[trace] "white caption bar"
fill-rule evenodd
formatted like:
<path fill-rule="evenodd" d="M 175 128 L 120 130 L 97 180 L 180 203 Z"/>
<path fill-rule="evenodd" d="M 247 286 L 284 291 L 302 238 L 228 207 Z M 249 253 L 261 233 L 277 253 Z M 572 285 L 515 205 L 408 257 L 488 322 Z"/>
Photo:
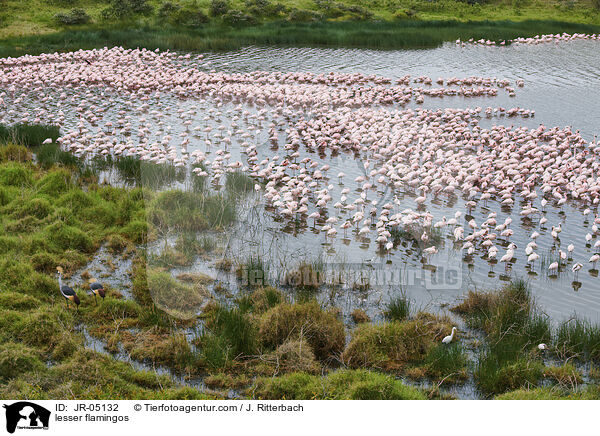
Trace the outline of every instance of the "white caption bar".
<path fill-rule="evenodd" d="M 0 434 L 29 435 L 52 434 L 86 436 L 101 435 L 141 434 L 145 436 L 162 435 L 212 434 L 216 432 L 245 435 L 354 435 L 388 434 L 407 435 L 437 434 L 445 436 L 454 435 L 508 434 L 515 431 L 519 434 L 570 434 L 595 428 L 594 418 L 599 403 L 591 401 L 547 401 L 543 402 L 493 401 L 240 401 L 40 401 L 0 400 L 4 407 L 0 420 Z"/>

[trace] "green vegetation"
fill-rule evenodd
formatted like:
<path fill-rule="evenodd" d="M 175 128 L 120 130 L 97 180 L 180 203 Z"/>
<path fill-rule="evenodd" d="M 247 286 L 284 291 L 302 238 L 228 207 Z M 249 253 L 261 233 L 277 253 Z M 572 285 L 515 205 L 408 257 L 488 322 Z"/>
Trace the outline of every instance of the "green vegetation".
<path fill-rule="evenodd" d="M 465 351 L 460 343 L 453 343 L 449 345 L 440 344 L 430 349 L 425 357 L 425 374 L 436 379 L 442 379 L 446 378 L 450 380 L 458 380 L 467 378 L 468 360 Z"/>
<path fill-rule="evenodd" d="M 0 307 L 0 365 L 3 381 L 7 382 L 0 395 L 4 397 L 50 398 L 150 398 L 159 394 L 164 398 L 205 398 L 196 391 L 176 387 L 168 378 L 164 380 L 133 369 L 110 358 L 84 349 L 86 338 L 80 329 L 82 324 L 92 337 L 103 341 L 108 352 L 126 351 L 133 359 L 165 366 L 176 372 L 197 373 L 203 365 L 199 356 L 195 354 L 180 328 L 196 322 L 196 316 L 207 295 L 202 283 L 194 281 L 190 284 L 177 281 L 169 272 L 147 266 L 143 247 L 134 247 L 158 231 L 148 219 L 147 209 L 157 215 L 165 198 L 187 198 L 172 191 L 161 194 L 142 188 L 118 188 L 97 184 L 97 179 L 85 177 L 90 165 L 50 144 L 40 144 L 48 137 L 57 137 L 58 130 L 41 126 L 16 126 L 9 129 L 1 127 L 0 152 Z M 135 254 L 132 292 L 136 300 L 125 300 L 118 291 L 107 288 L 107 298 L 97 305 L 87 293 L 87 282 L 73 282 L 70 275 L 85 266 L 95 251 L 104 243 L 112 253 Z M 77 312 L 66 309 L 55 275 L 57 265 L 65 270 L 65 281 L 75 289 L 83 303 Z M 201 204 L 205 226 L 223 226 L 225 221 L 217 218 L 220 198 L 203 196 Z M 93 380 L 83 372 L 80 360 L 86 360 L 84 367 L 104 381 Z M 230 223 L 235 217 L 231 213 L 225 222 Z M 209 247 L 208 242 L 199 242 L 199 247 Z M 38 163 L 31 162 L 34 152 L 38 158 Z"/>
<path fill-rule="evenodd" d="M 410 317 L 410 312 L 411 302 L 405 294 L 402 294 L 399 296 L 391 299 L 384 314 L 387 319 L 391 321 L 402 321 Z"/>
<path fill-rule="evenodd" d="M 228 173 L 226 177 L 226 181 L 225 186 L 230 195 L 235 196 L 240 196 L 244 194 L 253 190 L 255 184 L 254 180 L 243 172 L 237 171 L 239 172 Z"/>
<path fill-rule="evenodd" d="M 344 325 L 333 312 L 324 311 L 315 301 L 306 303 L 296 304 L 283 303 L 270 309 L 262 315 L 259 325 L 259 334 L 262 344 L 267 347 L 276 347 L 283 344 L 287 340 L 291 338 L 303 339 L 310 344 L 316 357 L 320 360 L 332 359 L 341 353 L 345 344 L 345 338 Z"/>
<path fill-rule="evenodd" d="M 446 41 L 487 38 L 499 41 L 539 34 L 567 32 L 599 32 L 600 18 L 597 0 L 578 0 L 574 2 L 526 0 L 512 1 L 502 0 L 472 1 L 440 0 L 433 2 L 422 0 L 403 0 L 364 3 L 357 0 L 320 0 L 297 2 L 290 0 L 202 0 L 191 2 L 184 0 L 102 0 L 96 1 L 74 0 L 68 5 L 45 0 L 3 0 L 3 10 L 0 15 L 0 56 L 93 48 L 118 45 L 134 48 L 139 47 L 197 51 L 228 50 L 250 45 L 338 46 L 389 49 L 437 46 Z"/>
<path fill-rule="evenodd" d="M 310 299 L 315 296 L 313 295 L 325 281 L 324 262 L 320 258 L 312 262 L 302 261 L 295 270 L 286 275 L 285 280 L 285 284 L 292 287 L 298 293 L 297 298 L 300 299 Z"/>
<path fill-rule="evenodd" d="M 155 373 L 135 370 L 128 364 L 116 361 L 110 357 L 86 350 L 80 350 L 69 359 L 55 365 L 39 371 L 29 372 L 0 386 L 0 398 L 53 399 L 61 398 L 70 399 L 82 398 L 107 399 L 209 399 L 212 397 L 190 388 L 176 386 L 168 377 L 160 376 Z"/>
<path fill-rule="evenodd" d="M 227 344 L 227 355 L 233 358 L 240 356 L 247 356 L 256 354 L 258 347 L 257 329 L 246 313 L 237 308 L 229 308 L 219 305 L 207 314 L 206 327 L 211 331 L 212 335 L 222 339 L 220 342 Z"/>
<path fill-rule="evenodd" d="M 397 400 L 420 400 L 425 399 L 425 395 L 416 388 L 410 387 L 388 375 L 362 370 L 334 371 L 324 378 L 303 373 L 295 373 L 275 378 L 258 378 L 251 389 L 253 396 L 260 399 L 308 400 L 313 399 L 347 399 L 380 400 L 392 399 Z"/>
<path fill-rule="evenodd" d="M 148 287 L 152 300 L 157 307 L 175 317 L 182 319 L 191 319 L 200 311 L 202 305 L 208 297 L 208 293 L 201 283 L 197 282 L 192 286 L 182 283 L 172 277 L 170 273 L 150 268 L 147 272 L 147 279 Z"/>
<path fill-rule="evenodd" d="M 531 298 L 527 284 L 521 280 L 513 282 L 497 293 L 480 293 L 470 292 L 464 301 L 452 310 L 465 316 L 467 322 L 472 328 L 479 329 L 486 333 L 486 343 L 480 350 L 474 374 L 478 386 L 486 393 L 495 394 L 521 388 L 536 388 L 539 384 L 543 375 L 560 383 L 576 386 L 581 379 L 573 367 L 566 365 L 559 367 L 545 368 L 537 345 L 543 343 L 549 345 L 552 353 L 561 359 L 577 357 L 581 360 L 598 358 L 598 327 L 584 321 L 574 320 L 561 324 L 556 334 L 552 330 L 548 319 L 537 312 L 535 305 Z"/>
<path fill-rule="evenodd" d="M 245 285 L 251 288 L 254 287 L 265 287 L 268 283 L 267 268 L 259 254 L 249 256 L 246 262 L 237 266 L 236 273 L 239 280 Z"/>
<path fill-rule="evenodd" d="M 600 394 L 597 385 L 591 385 L 580 391 L 576 392 L 558 387 L 547 387 L 531 389 L 520 389 L 497 396 L 496 399 L 503 400 L 588 400 L 596 400 L 600 399 Z"/>
<path fill-rule="evenodd" d="M 554 19 L 571 22 L 588 23 L 597 23 L 598 1 L 587 0 L 565 3 L 557 1 L 545 2 L 528 1 L 510 2 L 496 0 L 463 2 L 448 0 L 442 0 L 432 3 L 421 0 L 399 0 L 391 2 L 371 2 L 366 4 L 355 0 L 322 0 L 295 2 L 288 0 L 201 0 L 193 2 L 181 0 L 101 0 L 97 1 L 73 0 L 67 3 L 43 0 L 31 0 L 26 4 L 13 0 L 4 0 L 5 12 L 2 17 L 3 28 L 0 36 L 8 36 L 51 32 L 64 27 L 85 24 L 90 20 L 99 24 L 115 21 L 123 21 L 138 24 L 153 24 L 174 25 L 194 29 L 209 23 L 236 26 L 283 21 L 298 22 L 326 21 L 335 23 L 341 21 L 363 22 L 367 21 L 404 22 L 454 19 L 458 20 L 491 21 L 508 20 L 521 21 L 529 19 L 547 20 Z"/>
<path fill-rule="evenodd" d="M 352 338 L 342 356 L 343 363 L 352 368 L 374 368 L 389 371 L 400 371 L 407 368 L 411 364 L 418 363 L 424 359 L 428 351 L 450 331 L 452 327 L 447 320 L 424 314 L 419 314 L 415 319 L 404 321 L 395 321 L 379 324 L 360 324 L 353 333 Z"/>
<path fill-rule="evenodd" d="M 577 357 L 596 360 L 600 360 L 600 326 L 596 325 L 584 320 L 572 319 L 561 324 L 558 329 L 556 336 L 556 352 L 568 358 Z"/>
<path fill-rule="evenodd" d="M 148 203 L 148 220 L 163 232 L 175 231 L 180 232 L 196 232 L 210 228 L 221 229 L 233 223 L 235 219 L 236 209 L 235 202 L 228 196 L 220 194 L 213 195 L 195 192 L 178 191 L 165 191 L 158 194 Z"/>
<path fill-rule="evenodd" d="M 10 143 L 23 145 L 31 147 L 40 146 L 46 139 L 50 138 L 54 142 L 59 136 L 59 128 L 54 126 L 41 125 L 35 124 L 18 124 L 8 127 L 0 125 L 0 142 L 5 144 Z"/>

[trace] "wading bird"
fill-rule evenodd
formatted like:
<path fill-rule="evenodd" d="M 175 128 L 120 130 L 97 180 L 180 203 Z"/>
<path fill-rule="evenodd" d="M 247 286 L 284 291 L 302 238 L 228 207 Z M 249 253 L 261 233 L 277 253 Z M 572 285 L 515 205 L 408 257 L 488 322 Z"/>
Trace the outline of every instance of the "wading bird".
<path fill-rule="evenodd" d="M 584 266 L 580 263 L 575 263 L 572 267 L 572 272 L 574 273 L 574 277 L 577 277 L 579 272 L 583 267 Z"/>
<path fill-rule="evenodd" d="M 67 307 L 69 307 L 69 301 L 71 301 L 75 304 L 77 309 L 80 303 L 80 300 L 76 293 L 72 288 L 68 286 L 63 284 L 62 279 L 63 267 L 57 267 L 58 277 L 59 288 L 62 295 L 65 299 Z"/>
<path fill-rule="evenodd" d="M 445 344 L 450 344 L 452 341 L 454 337 L 455 332 L 457 329 L 458 328 L 454 327 L 452 329 L 451 335 L 449 335 L 443 338 L 442 343 Z"/>
<path fill-rule="evenodd" d="M 97 306 L 97 297 L 100 296 L 104 301 L 105 296 L 105 292 L 104 288 L 102 284 L 96 281 L 97 280 L 93 278 L 89 280 L 90 285 L 89 285 L 91 293 L 93 294 L 95 299 L 95 300 Z"/>

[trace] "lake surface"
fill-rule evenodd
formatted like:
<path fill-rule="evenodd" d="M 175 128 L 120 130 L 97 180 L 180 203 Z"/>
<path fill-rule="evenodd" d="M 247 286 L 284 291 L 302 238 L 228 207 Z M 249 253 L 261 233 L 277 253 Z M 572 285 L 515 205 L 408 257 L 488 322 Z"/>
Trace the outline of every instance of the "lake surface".
<path fill-rule="evenodd" d="M 479 224 L 485 221 L 490 212 L 496 212 L 499 225 L 508 217 L 513 218 L 511 242 L 518 244 L 514 263 L 507 269 L 501 264 L 491 265 L 480 248 L 471 256 L 465 257 L 460 245 L 453 242 L 451 228 L 444 228 L 437 254 L 425 257 L 419 244 L 403 243 L 388 252 L 379 249 L 373 238 L 360 237 L 349 228 L 346 237 L 341 230 L 335 238 L 326 238 L 320 222 L 313 229 L 313 220 L 293 224 L 274 213 L 258 193 L 247 197 L 237 226 L 229 231 L 223 243 L 224 257 L 239 259 L 258 254 L 265 259 L 273 280 L 281 282 L 300 262 L 320 260 L 330 272 L 343 271 L 353 278 L 333 290 L 323 289 L 320 299 L 337 304 L 347 316 L 357 306 L 373 313 L 392 296 L 405 291 L 421 309 L 443 312 L 470 289 L 494 289 L 513 278 L 522 277 L 529 281 L 534 295 L 542 310 L 557 321 L 574 315 L 600 322 L 600 279 L 588 260 L 595 251 L 596 234 L 588 247 L 583 236 L 592 228 L 594 212 L 584 218 L 582 204 L 568 201 L 561 210 L 548 204 L 545 214 L 548 221 L 541 229 L 536 220 L 523 220 L 519 214 L 522 204 L 517 200 L 512 208 L 501 207 L 496 201 L 479 202 L 470 214 Z M 204 55 L 203 59 L 179 59 L 179 65 L 208 71 L 239 72 L 255 71 L 371 74 L 396 80 L 405 76 L 429 76 L 434 82 L 438 78 L 477 76 L 509 80 L 515 89 L 515 98 L 500 88 L 497 96 L 470 98 L 455 96 L 428 98 L 419 106 L 413 101 L 404 107 L 390 106 L 384 110 L 493 107 L 518 107 L 535 111 L 535 117 L 482 117 L 478 124 L 486 129 L 494 125 L 537 127 L 570 126 L 590 142 L 600 130 L 600 58 L 598 41 L 573 41 L 565 43 L 506 47 L 457 46 L 448 44 L 436 49 L 400 51 L 377 51 L 358 49 L 274 48 L 251 47 L 233 52 Z M 4 97 L 9 109 L 0 108 L 0 118 L 9 123 L 20 121 L 24 109 L 43 108 L 51 113 L 60 110 L 64 112 L 63 133 L 76 128 L 79 122 L 92 132 L 102 128 L 89 122 L 76 107 L 90 94 L 110 100 L 101 116 L 104 122 L 115 121 L 127 112 L 133 131 L 143 126 L 149 130 L 149 137 L 164 138 L 165 130 L 158 127 L 158 118 L 130 103 L 129 97 L 110 89 L 74 89 L 19 90 Z M 232 122 L 254 131 L 259 161 L 276 154 L 285 158 L 286 122 L 276 118 L 279 146 L 276 150 L 269 140 L 273 118 L 267 105 L 262 120 L 234 120 L 236 104 L 164 94 L 157 97 L 150 96 L 144 103 L 161 112 L 163 124 L 171 126 L 169 144 L 179 144 L 179 134 L 185 131 L 178 111 L 197 107 L 193 118 L 216 131 L 220 125 L 233 131 Z M 301 147 L 299 160 L 307 156 L 323 165 L 329 165 L 329 193 L 336 202 L 345 186 L 350 188 L 349 202 L 361 196 L 354 179 L 365 174 L 362 161 L 347 153 L 320 156 Z M 569 244 L 575 245 L 574 255 L 553 276 L 548 273 L 548 262 L 528 267 L 524 248 L 535 229 L 540 233 L 537 253 L 550 258 Z M 427 197 L 424 207 L 437 221 L 461 211 L 460 223 L 468 230 L 465 220 L 467 199 L 459 194 Z M 377 200 L 377 207 L 396 199 L 395 210 L 415 207 L 415 188 L 393 190 L 380 189 L 368 193 L 368 200 Z M 206 148 L 203 134 L 192 137 L 187 151 L 203 150 L 212 161 L 218 147 Z M 192 269 L 211 272 L 235 288 L 235 280 L 213 269 L 210 262 L 200 259 Z M 65 92 L 73 99 L 58 106 L 57 99 L 40 103 L 40 92 L 47 96 Z M 233 138 L 230 161 L 246 160 L 239 147 L 242 138 Z M 338 226 L 352 215 L 329 206 L 329 215 L 338 217 Z M 559 246 L 550 235 L 551 225 L 563 225 Z M 585 265 L 576 278 L 570 270 L 575 261 Z M 352 285 L 358 280 L 369 281 L 368 291 Z M 341 170 L 347 175 L 342 186 L 335 177 Z M 496 245 L 506 248 L 510 240 L 499 238 Z M 524 88 L 514 86 L 516 80 L 524 80 Z M 255 115 L 257 108 L 249 106 L 245 109 Z M 540 209 L 539 196 L 534 205 Z"/>
<path fill-rule="evenodd" d="M 274 48 L 247 48 L 233 53 L 213 54 L 205 56 L 215 70 L 246 72 L 257 70 L 278 71 L 307 71 L 319 73 L 335 72 L 372 74 L 397 79 L 406 75 L 439 78 L 479 76 L 513 80 L 522 79 L 526 83 L 512 98 L 502 91 L 495 97 L 474 99 L 457 97 L 425 100 L 423 107 L 430 108 L 519 107 L 535 110 L 535 118 L 492 120 L 496 123 L 523 125 L 535 129 L 541 122 L 548 126 L 569 126 L 580 131 L 586 140 L 593 140 L 600 131 L 600 100 L 592 90 L 600 88 L 600 58 L 597 54 L 599 47 L 596 41 L 575 41 L 571 43 L 497 48 L 472 46 L 460 47 L 450 44 L 436 49 L 397 51 L 383 51 L 356 49 Z M 576 314 L 600 321 L 600 278 L 585 271 L 589 268 L 588 259 L 595 250 L 585 248 L 583 237 L 589 230 L 591 223 L 585 223 L 579 207 L 569 204 L 562 213 L 552 208 L 547 208 L 548 228 L 539 230 L 539 226 L 512 225 L 515 234 L 511 238 L 521 249 L 517 261 L 507 273 L 499 263 L 492 270 L 481 254 L 465 267 L 460 250 L 455 250 L 452 243 L 427 263 L 454 268 L 460 263 L 460 289 L 449 289 L 441 284 L 439 289 L 410 283 L 411 270 L 417 282 L 423 266 L 419 255 L 400 250 L 390 257 L 392 265 L 380 265 L 389 258 L 373 254 L 373 243 L 368 250 L 353 241 L 347 245 L 339 241 L 331 245 L 324 245 L 323 237 L 308 230 L 284 241 L 280 234 L 273 234 L 274 248 L 283 252 L 278 258 L 303 258 L 320 251 L 332 262 L 372 262 L 381 274 L 404 273 L 406 283 L 402 288 L 423 307 L 432 310 L 441 304 L 451 303 L 468 289 L 489 289 L 499 286 L 510 278 L 522 277 L 528 280 L 537 301 L 546 313 L 558 320 Z M 527 256 L 522 251 L 536 227 L 542 236 L 538 238 L 539 254 L 550 250 L 553 244 L 549 227 L 563 222 L 562 249 L 572 242 L 576 247 L 573 261 L 584 263 L 584 269 L 577 277 L 582 286 L 575 291 L 570 267 L 555 277 L 550 277 L 539 265 L 532 271 L 526 270 Z M 399 286 L 383 286 L 368 295 L 346 293 L 345 302 L 348 312 L 355 304 L 366 306 L 372 301 L 387 300 L 387 294 L 398 292 Z M 456 210 L 465 211 L 463 198 L 452 201 L 427 202 L 427 209 L 438 219 L 445 215 L 450 218 Z M 504 213 L 497 205 L 490 203 L 488 208 L 476 210 L 472 215 L 478 223 L 485 220 L 489 212 L 497 211 L 499 224 L 508 216 L 519 224 L 519 209 L 515 204 L 512 213 Z M 348 173 L 350 181 L 361 174 L 360 168 L 343 157 L 326 161 L 333 166 L 329 174 L 336 175 L 338 170 Z M 401 208 L 414 206 L 414 198 L 408 197 Z M 370 271 L 353 264 L 358 271 Z M 492 124 L 483 119 L 481 125 Z M 314 246 L 319 241 L 321 248 Z"/>

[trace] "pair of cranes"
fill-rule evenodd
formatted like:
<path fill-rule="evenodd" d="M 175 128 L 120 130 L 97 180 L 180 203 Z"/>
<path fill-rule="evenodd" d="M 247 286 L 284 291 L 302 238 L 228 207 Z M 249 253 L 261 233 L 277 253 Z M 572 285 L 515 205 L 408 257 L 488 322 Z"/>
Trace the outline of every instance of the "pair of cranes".
<path fill-rule="evenodd" d="M 62 267 L 58 266 L 57 268 L 58 278 L 59 287 L 61 295 L 65 298 L 67 309 L 69 306 L 69 302 L 74 303 L 78 309 L 80 302 L 80 300 L 77 294 L 72 288 L 62 282 L 62 276 L 64 271 Z M 90 279 L 89 292 L 94 295 L 95 300 L 97 306 L 97 298 L 98 296 L 104 299 L 106 294 L 103 285 L 94 279 Z"/>

